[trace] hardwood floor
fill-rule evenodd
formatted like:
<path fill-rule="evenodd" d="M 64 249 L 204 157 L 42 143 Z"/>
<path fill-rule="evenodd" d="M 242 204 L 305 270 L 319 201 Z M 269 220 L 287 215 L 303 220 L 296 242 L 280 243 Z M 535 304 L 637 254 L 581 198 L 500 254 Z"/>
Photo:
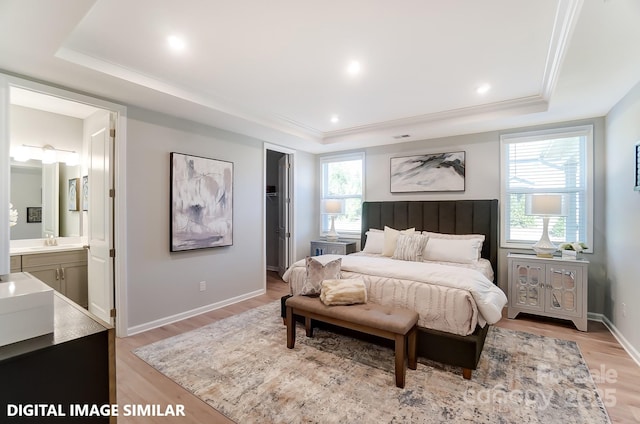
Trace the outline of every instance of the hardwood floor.
<path fill-rule="evenodd" d="M 267 294 L 243 302 L 130 337 L 117 339 L 117 386 L 118 404 L 157 404 L 164 408 L 168 405 L 184 404 L 186 416 L 178 419 L 163 417 L 118 417 L 118 423 L 159 423 L 176 422 L 188 424 L 193 423 L 231 423 L 233 422 L 145 363 L 131 352 L 135 348 L 194 329 L 279 299 L 288 292 L 288 287 L 275 273 L 267 272 Z M 534 317 L 521 316 L 514 320 L 503 318 L 496 326 L 558 338 L 572 340 L 577 342 L 600 390 L 612 422 L 617 423 L 640 423 L 640 392 L 637 387 L 640 380 L 640 367 L 636 364 L 602 323 L 589 321 L 588 333 L 577 331 L 571 324 Z"/>

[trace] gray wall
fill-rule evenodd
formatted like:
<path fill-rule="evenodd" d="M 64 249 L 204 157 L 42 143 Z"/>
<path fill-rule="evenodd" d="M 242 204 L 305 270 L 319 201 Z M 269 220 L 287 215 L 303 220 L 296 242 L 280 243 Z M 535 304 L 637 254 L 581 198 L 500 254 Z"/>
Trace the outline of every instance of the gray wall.
<path fill-rule="evenodd" d="M 604 118 L 595 119 L 569 122 L 543 126 L 522 128 L 419 141 L 377 147 L 366 149 L 366 201 L 427 200 L 485 199 L 500 199 L 500 135 L 504 134 L 551 128 L 566 127 L 590 124 L 594 124 L 594 194 L 595 198 L 594 225 L 594 253 L 586 256 L 590 260 L 589 277 L 589 312 L 604 313 L 603 295 L 607 284 L 605 276 L 605 244 L 603 234 L 605 220 L 604 205 Z M 462 150 L 466 152 L 466 179 L 464 192 L 392 194 L 389 187 L 390 175 L 389 170 L 391 157 L 428 153 L 437 153 Z M 498 266 L 499 286 L 507 292 L 507 279 L 506 254 L 516 249 L 500 249 Z"/>
<path fill-rule="evenodd" d="M 38 207 L 42 206 L 42 199 L 41 195 L 42 187 L 42 168 L 11 166 L 10 176 L 11 180 L 10 200 L 14 208 L 18 213 L 18 224 L 10 228 L 10 240 L 30 239 L 42 238 L 42 223 L 27 223 L 27 207 Z"/>
<path fill-rule="evenodd" d="M 640 84 L 638 84 L 611 110 L 606 119 L 607 129 L 606 160 L 607 171 L 606 178 L 606 227 L 604 231 L 607 249 L 607 282 L 604 299 L 605 305 L 604 314 L 622 334 L 626 341 L 632 345 L 638 359 L 640 348 L 640 331 L 638 325 L 640 321 L 640 262 L 637 257 L 640 250 L 640 192 L 633 190 L 635 175 L 635 144 L 640 141 Z"/>
<path fill-rule="evenodd" d="M 153 322 L 199 309 L 210 305 L 232 303 L 234 299 L 257 293 L 265 289 L 264 247 L 263 234 L 264 219 L 263 208 L 264 195 L 263 178 L 263 144 L 258 140 L 148 111 L 130 107 L 128 111 L 127 132 L 127 260 L 128 327 L 153 326 Z M 234 162 L 234 226 L 232 246 L 185 252 L 169 253 L 170 164 L 169 155 L 172 151 Z M 207 281 L 207 291 L 199 292 L 199 281 Z"/>

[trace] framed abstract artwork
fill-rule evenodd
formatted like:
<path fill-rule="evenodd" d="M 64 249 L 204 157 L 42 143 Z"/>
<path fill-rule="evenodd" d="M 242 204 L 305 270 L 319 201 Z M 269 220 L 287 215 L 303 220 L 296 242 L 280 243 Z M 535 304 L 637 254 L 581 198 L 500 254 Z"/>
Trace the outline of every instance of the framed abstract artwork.
<path fill-rule="evenodd" d="M 170 178 L 171 182 L 170 193 L 170 251 L 174 252 L 233 245 L 233 163 L 231 162 L 189 155 L 175 152 L 170 153 Z"/>
<path fill-rule="evenodd" d="M 68 180 L 68 195 L 67 202 L 69 211 L 79 211 L 79 196 L 80 186 L 79 188 L 80 178 L 73 178 Z"/>
<path fill-rule="evenodd" d="M 635 144 L 635 177 L 634 190 L 636 191 L 640 191 L 640 142 L 639 142 Z"/>
<path fill-rule="evenodd" d="M 461 191 L 465 191 L 465 151 L 452 152 L 390 158 L 390 193 Z"/>
<path fill-rule="evenodd" d="M 88 211 L 88 207 L 89 199 L 88 197 L 89 193 L 89 189 L 88 176 L 83 176 L 82 179 L 82 190 L 81 194 L 82 194 L 81 198 L 82 208 L 83 211 Z"/>

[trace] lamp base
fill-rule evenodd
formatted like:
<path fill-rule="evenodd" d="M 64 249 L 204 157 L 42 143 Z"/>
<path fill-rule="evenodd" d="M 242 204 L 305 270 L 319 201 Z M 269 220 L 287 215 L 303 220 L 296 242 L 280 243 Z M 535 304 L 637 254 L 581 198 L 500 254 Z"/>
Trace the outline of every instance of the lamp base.
<path fill-rule="evenodd" d="M 553 257 L 553 253 L 557 251 L 558 247 L 550 241 L 548 234 L 549 217 L 543 217 L 543 234 L 541 238 L 537 243 L 533 245 L 533 249 L 537 256 L 543 258 L 549 258 Z"/>
<path fill-rule="evenodd" d="M 335 229 L 335 216 L 331 216 L 331 226 L 329 231 L 326 236 L 327 241 L 338 241 L 339 236 L 338 235 Z"/>

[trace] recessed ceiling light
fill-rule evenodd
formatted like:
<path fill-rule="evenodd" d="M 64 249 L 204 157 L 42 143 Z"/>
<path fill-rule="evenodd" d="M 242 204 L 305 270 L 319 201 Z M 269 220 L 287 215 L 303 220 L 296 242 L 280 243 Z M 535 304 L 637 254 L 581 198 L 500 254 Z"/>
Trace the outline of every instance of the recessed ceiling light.
<path fill-rule="evenodd" d="M 186 44 L 185 40 L 181 37 L 176 35 L 172 35 L 167 38 L 168 44 L 170 48 L 174 51 L 181 51 L 185 49 L 186 45 Z"/>
<path fill-rule="evenodd" d="M 330 119 L 331 122 L 334 123 L 334 124 L 339 122 L 339 117 L 337 115 L 333 115 Z"/>
<path fill-rule="evenodd" d="M 488 92 L 491 88 L 491 86 L 490 85 L 485 83 L 486 84 L 481 84 L 476 90 L 477 93 L 480 94 L 484 94 Z"/>
<path fill-rule="evenodd" d="M 361 65 L 358 61 L 354 60 L 349 63 L 349 64 L 347 68 L 347 72 L 351 75 L 354 76 L 358 75 L 361 71 Z"/>

